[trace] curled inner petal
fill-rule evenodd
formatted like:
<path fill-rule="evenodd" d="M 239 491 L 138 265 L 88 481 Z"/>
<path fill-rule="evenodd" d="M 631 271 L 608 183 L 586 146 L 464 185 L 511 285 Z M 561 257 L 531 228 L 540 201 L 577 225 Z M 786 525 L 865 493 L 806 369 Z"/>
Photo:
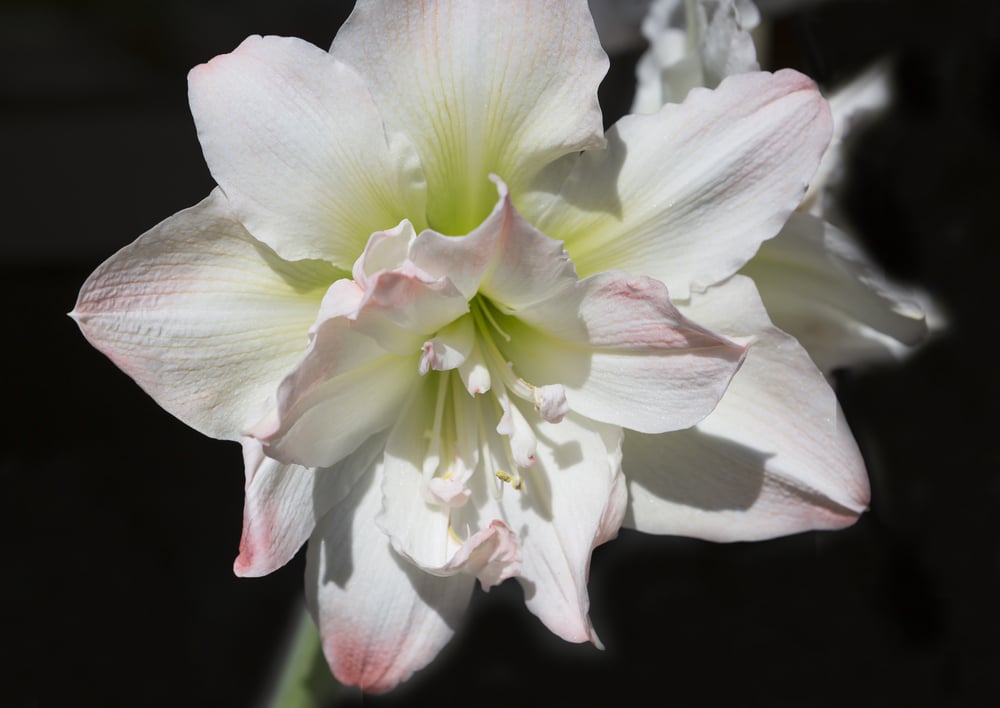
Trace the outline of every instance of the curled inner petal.
<path fill-rule="evenodd" d="M 478 578 L 483 589 L 487 590 L 508 578 L 516 576 L 521 566 L 521 551 L 519 541 L 511 529 L 502 521 L 497 519 L 492 521 L 487 528 L 471 536 L 454 555 L 449 565 L 449 569 L 459 569 Z"/>

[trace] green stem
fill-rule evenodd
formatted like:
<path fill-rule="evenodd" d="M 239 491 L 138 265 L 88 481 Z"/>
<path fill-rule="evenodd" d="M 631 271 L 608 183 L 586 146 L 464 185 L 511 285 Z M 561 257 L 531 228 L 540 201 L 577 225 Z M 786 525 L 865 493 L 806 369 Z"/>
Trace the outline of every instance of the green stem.
<path fill-rule="evenodd" d="M 269 708 L 318 708 L 331 706 L 341 687 L 333 677 L 322 652 L 320 638 L 313 620 L 305 608 L 301 608 L 292 633 L 288 640 L 285 657 L 271 695 L 263 705 Z"/>

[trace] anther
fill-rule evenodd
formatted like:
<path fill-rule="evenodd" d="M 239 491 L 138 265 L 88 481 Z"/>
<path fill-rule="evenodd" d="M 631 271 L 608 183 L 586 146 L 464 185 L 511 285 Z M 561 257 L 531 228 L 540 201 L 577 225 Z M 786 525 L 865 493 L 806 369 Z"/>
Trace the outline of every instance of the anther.
<path fill-rule="evenodd" d="M 495 473 L 496 477 L 502 481 L 511 485 L 514 489 L 519 491 L 523 489 L 524 484 L 523 479 L 520 475 L 512 475 L 503 470 L 497 470 Z"/>

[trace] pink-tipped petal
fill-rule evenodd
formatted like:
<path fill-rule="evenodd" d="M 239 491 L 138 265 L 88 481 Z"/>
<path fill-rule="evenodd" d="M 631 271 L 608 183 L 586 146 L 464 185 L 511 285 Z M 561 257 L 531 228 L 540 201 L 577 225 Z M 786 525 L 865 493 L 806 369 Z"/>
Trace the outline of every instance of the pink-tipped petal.
<path fill-rule="evenodd" d="M 385 693 L 410 677 L 412 673 L 428 664 L 451 638 L 470 599 L 474 578 L 466 573 L 443 578 L 426 573 L 395 553 L 373 519 L 381 506 L 381 470 L 375 464 L 342 501 L 334 506 L 320 521 L 308 545 L 306 564 L 306 600 L 320 630 L 323 649 L 334 676 L 343 684 L 357 686 L 369 693 Z"/>
<path fill-rule="evenodd" d="M 244 577 L 259 577 L 270 573 L 288 563 L 313 532 L 317 520 L 350 492 L 350 488 L 380 454 L 384 446 L 384 436 L 375 435 L 340 463 L 329 468 L 310 468 L 280 463 L 264 456 L 260 442 L 250 438 L 243 441 L 246 476 L 246 485 L 242 535 L 239 554 L 234 563 L 234 574 Z"/>
<path fill-rule="evenodd" d="M 563 384 L 568 407 L 590 418 L 645 432 L 661 432 L 689 427 L 712 411 L 744 357 L 746 347 L 710 332 L 682 315 L 671 303 L 664 285 L 649 278 L 631 278 L 620 273 L 602 273 L 577 283 L 559 295 L 518 313 L 518 319 L 503 318 L 501 323 L 512 339 L 502 347 L 526 380 Z"/>
<path fill-rule="evenodd" d="M 338 270 L 317 261 L 287 262 L 248 234 L 234 217 L 224 196 L 217 189 L 206 200 L 169 218 L 111 257 L 86 280 L 72 314 L 88 340 L 138 383 L 161 406 L 192 427 L 212 437 L 239 440 L 245 427 L 271 407 L 279 381 L 292 369 L 306 347 L 308 331 L 327 285 L 338 277 Z"/>
<path fill-rule="evenodd" d="M 771 325 L 750 279 L 738 276 L 693 298 L 689 313 L 723 332 L 756 337 L 745 362 L 716 409 L 692 430 L 653 436 L 626 433 L 623 462 L 629 483 L 630 509 L 625 523 L 644 532 L 693 536 L 718 541 L 757 540 L 813 529 L 833 529 L 852 524 L 868 505 L 869 489 L 864 463 L 832 391 L 823 376 L 795 340 Z"/>

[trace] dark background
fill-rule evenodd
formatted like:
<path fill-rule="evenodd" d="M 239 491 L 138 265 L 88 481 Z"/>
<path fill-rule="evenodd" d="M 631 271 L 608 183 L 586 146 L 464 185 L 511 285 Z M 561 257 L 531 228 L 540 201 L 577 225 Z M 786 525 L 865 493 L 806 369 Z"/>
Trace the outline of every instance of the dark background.
<path fill-rule="evenodd" d="M 627 533 L 594 553 L 591 578 L 592 618 L 608 650 L 566 644 L 549 634 L 520 604 L 520 590 L 513 582 L 476 596 L 465 624 L 437 661 L 395 693 L 377 699 L 348 692 L 337 705 L 608 705 L 644 702 L 675 706 L 999 706 L 1000 464 L 996 322 L 1000 179 L 1000 1 L 834 0 L 776 17 L 773 66 L 796 66 L 830 87 L 887 52 L 896 56 L 894 107 L 853 140 L 844 205 L 865 244 L 890 274 L 932 292 L 949 314 L 953 326 L 904 364 L 839 374 L 837 391 L 868 462 L 873 491 L 872 510 L 848 531 L 804 534 L 763 543 L 724 545 Z M 0 551 L 2 558 L 0 706 L 255 706 L 265 694 L 287 627 L 301 607 L 302 558 L 266 579 L 239 580 L 230 573 L 240 534 L 243 477 L 238 447 L 202 438 L 162 411 L 84 340 L 67 316 L 80 284 L 103 259 L 161 219 L 201 199 L 212 188 L 187 108 L 185 74 L 194 65 L 233 48 L 250 33 L 297 35 L 327 47 L 350 2 L 150 2 L 50 0 L 0 3 L 0 174 L 5 225 L 0 261 L 4 319 L 4 443 L 0 448 Z M 609 120 L 627 108 L 634 52 L 618 56 L 602 92 Z"/>

